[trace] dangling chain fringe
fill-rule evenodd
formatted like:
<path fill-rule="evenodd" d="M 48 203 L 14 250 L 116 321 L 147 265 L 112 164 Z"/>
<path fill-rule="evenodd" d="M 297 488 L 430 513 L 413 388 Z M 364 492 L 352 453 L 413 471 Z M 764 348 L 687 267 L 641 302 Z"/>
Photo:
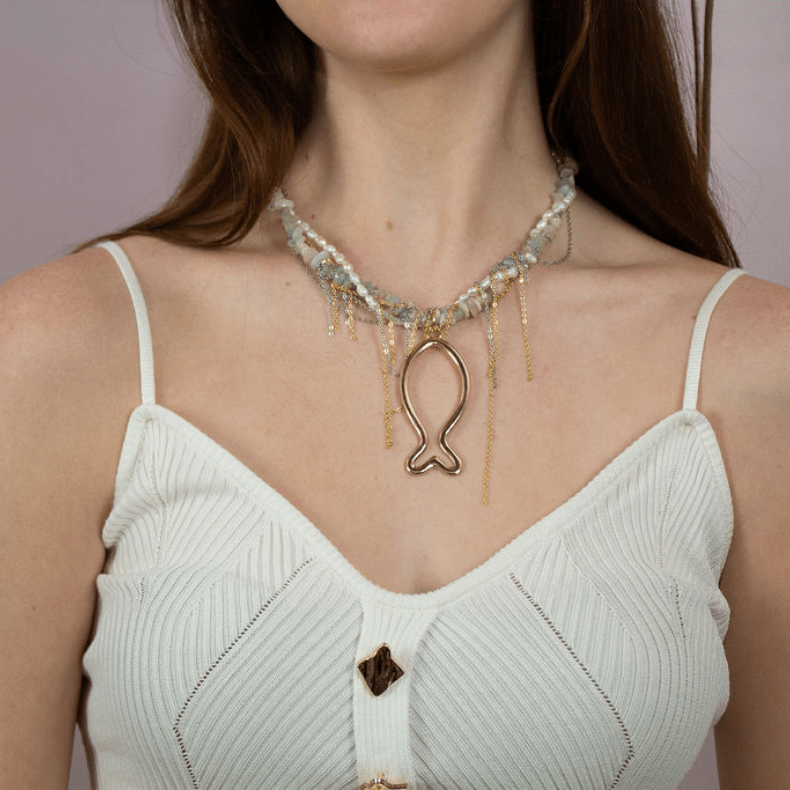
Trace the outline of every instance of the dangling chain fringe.
<path fill-rule="evenodd" d="M 356 341 L 357 337 L 355 331 L 353 304 L 351 293 L 345 293 L 347 324 L 351 341 Z"/>
<path fill-rule="evenodd" d="M 397 413 L 400 409 L 393 410 L 392 405 L 389 380 L 390 378 L 390 371 L 386 343 L 383 342 L 381 352 L 381 371 L 384 394 L 384 413 L 385 435 L 385 449 L 391 449 L 393 446 L 393 427 L 392 418 L 393 414 Z"/>
<path fill-rule="evenodd" d="M 525 352 L 527 380 L 532 382 L 533 376 L 528 331 L 528 324 L 525 287 L 527 283 L 527 268 L 522 266 L 519 273 L 518 282 L 520 304 L 522 329 Z"/>
<path fill-rule="evenodd" d="M 337 292 L 337 288 L 333 283 L 331 286 L 330 311 L 330 316 L 329 335 L 334 336 L 338 331 L 338 313 Z"/>
<path fill-rule="evenodd" d="M 494 391 L 497 386 L 496 373 L 498 350 L 498 299 L 495 295 L 487 312 L 489 327 L 488 408 L 487 433 L 482 486 L 482 505 L 487 506 L 489 501 L 490 468 L 491 464 L 494 429 Z"/>
<path fill-rule="evenodd" d="M 393 320 L 389 318 L 388 325 L 388 333 L 390 357 L 390 373 L 394 376 L 400 375 L 394 369 L 396 362 L 395 358 L 396 354 L 395 349 L 395 332 Z"/>
<path fill-rule="evenodd" d="M 418 330 L 418 325 L 416 321 L 410 325 L 409 332 L 406 349 L 405 353 L 407 357 L 410 355 L 414 347 L 416 339 L 416 335 Z"/>

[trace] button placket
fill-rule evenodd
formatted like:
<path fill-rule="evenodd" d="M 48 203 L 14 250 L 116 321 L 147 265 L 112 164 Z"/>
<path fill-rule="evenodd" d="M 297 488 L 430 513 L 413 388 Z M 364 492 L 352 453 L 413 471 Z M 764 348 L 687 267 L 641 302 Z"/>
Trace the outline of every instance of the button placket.
<path fill-rule="evenodd" d="M 350 669 L 354 674 L 354 722 L 358 773 L 361 790 L 389 790 L 408 787 L 413 782 L 410 752 L 409 707 L 412 678 L 413 659 L 425 632 L 436 615 L 436 609 L 402 609 L 367 600 L 363 604 L 363 620 L 355 662 Z"/>

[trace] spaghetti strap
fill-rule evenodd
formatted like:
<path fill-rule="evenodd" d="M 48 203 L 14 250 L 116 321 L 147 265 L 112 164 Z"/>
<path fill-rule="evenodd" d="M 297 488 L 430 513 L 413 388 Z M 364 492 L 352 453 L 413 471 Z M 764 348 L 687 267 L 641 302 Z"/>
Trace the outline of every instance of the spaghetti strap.
<path fill-rule="evenodd" d="M 703 353 L 707 331 L 712 314 L 717 303 L 732 283 L 746 271 L 740 269 L 729 269 L 712 287 L 699 309 L 693 330 L 688 359 L 684 392 L 683 409 L 696 409 L 697 405 Z"/>
<path fill-rule="evenodd" d="M 139 355 L 140 359 L 141 401 L 144 405 L 156 404 L 153 352 L 150 326 L 145 302 L 140 285 L 131 263 L 122 248 L 114 242 L 105 242 L 96 246 L 102 247 L 110 253 L 118 266 L 125 281 L 131 297 L 135 313 L 138 332 Z"/>

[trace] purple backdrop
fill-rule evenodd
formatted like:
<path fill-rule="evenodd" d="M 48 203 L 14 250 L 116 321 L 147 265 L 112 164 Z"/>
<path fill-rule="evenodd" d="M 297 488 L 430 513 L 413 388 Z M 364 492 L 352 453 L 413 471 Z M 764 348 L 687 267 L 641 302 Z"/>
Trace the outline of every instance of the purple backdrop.
<path fill-rule="evenodd" d="M 204 107 L 200 92 L 180 64 L 155 0 L 3 0 L 0 14 L 0 105 L 3 109 L 0 142 L 0 176 L 4 188 L 0 202 L 0 282 L 66 251 L 73 244 L 128 222 L 156 206 L 171 192 L 188 160 L 200 130 Z M 790 122 L 790 5 L 786 0 L 755 0 L 716 6 L 713 109 L 713 159 L 718 184 L 726 199 L 728 221 L 746 269 L 756 275 L 790 286 L 790 270 L 784 255 L 790 244 L 790 199 L 783 187 L 790 175 L 787 132 Z M 718 786 L 711 738 L 679 790 L 715 790 Z M 89 786 L 81 748 L 77 740 L 70 790 L 86 790 Z M 686 10 L 677 13 L 686 25 Z"/>

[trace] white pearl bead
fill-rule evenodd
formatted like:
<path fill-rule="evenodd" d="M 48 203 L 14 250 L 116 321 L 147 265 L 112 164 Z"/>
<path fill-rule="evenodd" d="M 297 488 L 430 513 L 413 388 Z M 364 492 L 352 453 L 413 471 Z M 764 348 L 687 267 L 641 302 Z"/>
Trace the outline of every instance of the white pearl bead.
<path fill-rule="evenodd" d="M 364 285 L 360 284 L 358 284 L 356 290 L 358 295 L 363 298 L 367 297 L 369 293 L 367 289 Z"/>

